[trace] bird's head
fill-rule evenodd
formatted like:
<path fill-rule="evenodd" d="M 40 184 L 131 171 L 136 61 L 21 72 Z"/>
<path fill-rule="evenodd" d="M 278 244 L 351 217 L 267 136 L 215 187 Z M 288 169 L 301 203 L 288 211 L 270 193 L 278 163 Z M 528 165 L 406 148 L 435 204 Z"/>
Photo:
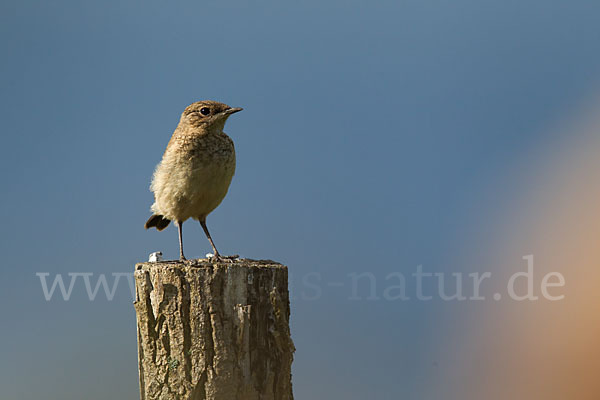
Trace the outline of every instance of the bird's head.
<path fill-rule="evenodd" d="M 221 132 L 228 117 L 234 113 L 242 110 L 242 108 L 233 108 L 225 104 L 209 100 L 196 102 L 186 107 L 181 117 L 181 122 L 192 127 L 207 129 L 205 130 L 209 131 Z"/>

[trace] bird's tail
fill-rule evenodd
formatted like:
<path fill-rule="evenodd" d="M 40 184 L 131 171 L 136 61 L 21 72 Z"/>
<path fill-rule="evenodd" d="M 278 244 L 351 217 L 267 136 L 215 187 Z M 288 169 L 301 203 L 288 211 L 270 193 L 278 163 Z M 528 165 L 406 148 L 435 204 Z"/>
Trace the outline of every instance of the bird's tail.
<path fill-rule="evenodd" d="M 161 231 L 167 227 L 169 225 L 170 221 L 171 220 L 167 219 L 160 215 L 154 214 L 147 220 L 144 227 L 147 229 L 154 227 L 159 231 Z"/>

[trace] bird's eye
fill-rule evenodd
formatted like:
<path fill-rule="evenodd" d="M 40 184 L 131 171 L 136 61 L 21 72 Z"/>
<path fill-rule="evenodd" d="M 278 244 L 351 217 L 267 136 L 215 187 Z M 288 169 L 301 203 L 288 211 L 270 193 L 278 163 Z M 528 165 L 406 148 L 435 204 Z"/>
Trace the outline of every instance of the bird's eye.
<path fill-rule="evenodd" d="M 200 109 L 200 113 L 205 116 L 210 114 L 210 109 L 206 107 L 204 107 Z"/>

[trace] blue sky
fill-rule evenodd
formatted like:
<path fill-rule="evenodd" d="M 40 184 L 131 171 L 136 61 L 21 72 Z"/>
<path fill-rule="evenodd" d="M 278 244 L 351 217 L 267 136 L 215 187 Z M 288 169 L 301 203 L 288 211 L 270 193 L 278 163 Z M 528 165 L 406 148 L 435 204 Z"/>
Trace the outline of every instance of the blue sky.
<path fill-rule="evenodd" d="M 6 399 L 75 399 L 134 398 L 138 395 L 134 310 L 127 290 L 119 291 L 113 301 L 89 301 L 82 287 L 76 287 L 71 301 L 45 301 L 36 272 L 91 272 L 95 274 L 130 271 L 152 251 L 162 250 L 168 258 L 177 258 L 177 235 L 173 226 L 161 233 L 142 229 L 152 202 L 149 181 L 183 109 L 195 100 L 212 99 L 245 109 L 227 122 L 226 131 L 235 140 L 239 165 L 228 196 L 207 221 L 220 252 L 278 260 L 289 266 L 292 277 L 292 333 L 298 349 L 293 369 L 296 398 L 393 399 L 422 399 L 439 374 L 432 352 L 454 326 L 443 317 L 445 304 L 348 300 L 348 285 L 338 290 L 323 283 L 348 280 L 348 273 L 370 271 L 381 280 L 389 271 L 413 271 L 418 264 L 436 272 L 476 266 L 457 266 L 478 242 L 477 252 L 486 252 L 483 243 L 509 212 L 505 206 L 519 194 L 513 176 L 526 169 L 536 154 L 565 137 L 549 128 L 575 112 L 597 88 L 600 68 L 598 3 L 593 1 L 468 1 L 183 1 L 22 1 L 0 3 L 0 66 L 2 137 L 0 217 L 2 221 L 0 307 L 5 318 L 1 344 L 0 385 Z M 184 224 L 186 256 L 199 258 L 210 250 L 197 222 Z M 302 300 L 303 277 L 314 272 L 322 275 L 322 295 L 314 301 Z"/>

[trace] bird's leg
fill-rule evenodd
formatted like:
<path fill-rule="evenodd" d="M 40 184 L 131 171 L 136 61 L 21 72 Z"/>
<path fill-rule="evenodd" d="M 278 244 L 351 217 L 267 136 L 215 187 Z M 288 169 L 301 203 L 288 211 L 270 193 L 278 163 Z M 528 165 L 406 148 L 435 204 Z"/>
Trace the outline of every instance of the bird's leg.
<path fill-rule="evenodd" d="M 206 221 L 207 220 L 203 219 L 199 221 L 212 247 L 214 254 L 214 256 L 217 260 L 221 258 L 220 254 L 216 248 L 209 232 L 206 223 Z"/>
<path fill-rule="evenodd" d="M 180 261 L 185 261 L 186 259 L 183 252 L 183 247 L 182 230 L 182 226 L 183 222 L 177 221 L 178 230 L 179 238 L 180 259 Z"/>

